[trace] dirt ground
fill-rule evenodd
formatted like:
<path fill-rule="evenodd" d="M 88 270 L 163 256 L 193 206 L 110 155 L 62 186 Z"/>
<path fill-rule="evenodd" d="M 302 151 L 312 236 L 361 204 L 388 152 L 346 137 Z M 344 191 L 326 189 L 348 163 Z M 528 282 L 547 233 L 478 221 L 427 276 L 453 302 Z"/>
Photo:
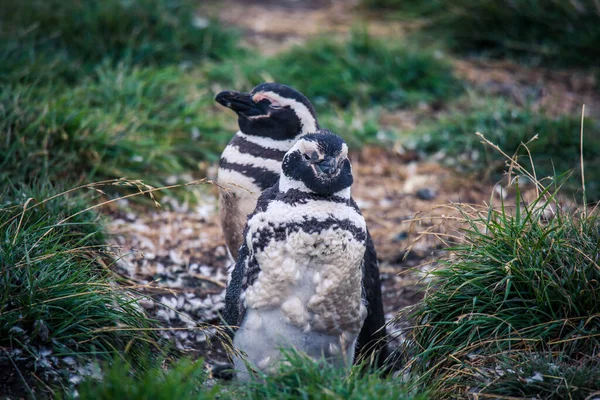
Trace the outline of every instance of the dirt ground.
<path fill-rule="evenodd" d="M 119 212 L 109 226 L 115 241 L 124 255 L 118 264 L 119 272 L 139 284 L 146 285 L 145 291 L 151 298 L 142 302 L 144 308 L 165 325 L 164 337 L 174 340 L 178 348 L 184 351 L 223 361 L 223 352 L 206 342 L 216 333 L 212 324 L 219 323 L 218 314 L 224 304 L 224 293 L 227 269 L 230 263 L 216 213 L 216 189 L 206 186 L 200 204 L 193 207 L 175 205 L 171 211 Z M 439 218 L 449 212 L 443 205 L 451 203 L 467 203 L 482 204 L 497 190 L 492 183 L 481 182 L 403 151 L 400 145 L 388 149 L 369 147 L 351 155 L 355 177 L 353 195 L 366 217 L 379 257 L 386 317 L 390 320 L 399 309 L 417 302 L 422 296 L 424 284 L 421 280 L 423 272 L 442 251 L 444 245 L 435 235 L 420 235 L 429 229 L 439 232 Z M 248 44 L 267 54 L 272 54 L 322 33 L 346 35 L 360 17 L 371 21 L 374 16 L 365 16 L 355 8 L 355 2 L 337 1 L 252 1 L 228 0 L 201 6 L 204 10 L 218 17 L 222 22 L 240 27 Z M 535 105 L 553 113 L 579 113 L 581 104 L 585 102 L 589 114 L 599 111 L 600 98 L 592 89 L 593 77 L 574 72 L 524 68 L 514 63 L 460 60 L 455 63 L 458 74 L 469 82 L 492 93 L 510 96 L 517 102 L 535 93 Z M 372 34 L 402 36 L 414 28 L 414 24 L 379 21 L 368 26 Z M 417 123 L 407 111 L 383 117 L 391 124 L 412 124 Z"/>

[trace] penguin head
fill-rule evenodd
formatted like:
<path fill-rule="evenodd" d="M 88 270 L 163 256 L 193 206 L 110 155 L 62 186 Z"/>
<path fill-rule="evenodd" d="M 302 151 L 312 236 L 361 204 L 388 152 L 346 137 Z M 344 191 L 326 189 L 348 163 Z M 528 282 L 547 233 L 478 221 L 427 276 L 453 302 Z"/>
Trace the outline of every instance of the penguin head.
<path fill-rule="evenodd" d="M 215 100 L 222 105 L 231 109 L 237 113 L 240 130 L 245 134 L 272 138 L 276 140 L 289 140 L 305 134 L 314 132 L 319 128 L 314 107 L 303 94 L 290 87 L 276 83 L 262 83 L 254 88 L 250 93 L 231 91 L 223 91 L 216 95 Z"/>
<path fill-rule="evenodd" d="M 348 158 L 348 148 L 343 139 L 327 130 L 320 130 L 313 134 L 308 134 L 300 138 L 292 148 L 285 155 L 282 164 L 282 176 L 280 180 L 280 190 L 285 191 L 289 188 L 293 188 L 325 196 L 336 195 L 350 198 L 350 190 L 353 180 L 351 164 Z"/>

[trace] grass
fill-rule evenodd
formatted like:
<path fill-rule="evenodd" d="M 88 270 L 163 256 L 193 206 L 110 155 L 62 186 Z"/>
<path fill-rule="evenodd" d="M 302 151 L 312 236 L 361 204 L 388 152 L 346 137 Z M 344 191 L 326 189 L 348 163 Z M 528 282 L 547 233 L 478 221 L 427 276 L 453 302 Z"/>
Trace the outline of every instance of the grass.
<path fill-rule="evenodd" d="M 316 39 L 302 46 L 296 46 L 285 52 L 268 59 L 250 59 L 245 63 L 236 61 L 217 67 L 212 67 L 208 73 L 208 79 L 217 81 L 226 86 L 249 89 L 267 78 L 293 86 L 301 91 L 321 110 L 330 108 L 333 104 L 339 107 L 347 107 L 354 103 L 362 107 L 381 105 L 391 108 L 413 106 L 420 103 L 439 103 L 450 100 L 461 91 L 461 86 L 450 65 L 440 54 L 428 49 L 412 47 L 403 42 L 391 44 L 370 36 L 365 31 L 355 31 L 348 40 L 341 41 L 325 38 Z"/>
<path fill-rule="evenodd" d="M 457 205 L 456 209 L 467 227 L 460 237 L 459 242 L 440 262 L 440 266 L 431 273 L 434 282 L 421 303 L 401 313 L 400 317 L 412 319 L 413 326 L 403 347 L 410 370 L 423 385 L 427 385 L 444 397 L 465 396 L 469 393 L 510 396 L 584 399 L 600 389 L 598 374 L 600 364 L 595 356 L 600 352 L 600 269 L 596 261 L 600 247 L 600 216 L 597 209 L 572 209 L 560 207 L 557 198 L 564 177 L 560 177 L 545 188 L 521 167 L 517 165 L 515 172 L 525 175 L 538 186 L 539 195 L 532 202 L 524 202 L 517 183 L 515 200 L 482 209 Z"/>
<path fill-rule="evenodd" d="M 6 132 L 0 152 L 0 182 L 28 182 L 42 177 L 53 183 L 77 183 L 121 177 L 144 180 L 153 186 L 162 186 L 170 177 L 199 171 L 199 163 L 206 160 L 214 161 L 235 130 L 235 118 L 213 102 L 213 79 L 239 89 L 248 88 L 264 79 L 263 67 L 279 79 L 304 91 L 324 110 L 322 121 L 343 135 L 354 147 L 378 141 L 382 134 L 389 135 L 377 123 L 377 111 L 365 110 L 361 103 L 367 107 L 382 103 L 389 107 L 410 105 L 419 102 L 441 102 L 459 90 L 460 86 L 448 64 L 430 52 L 421 52 L 400 46 L 390 46 L 370 37 L 356 33 L 349 41 L 342 43 L 330 41 L 312 43 L 305 49 L 298 47 L 272 59 L 213 64 L 204 69 L 185 70 L 178 66 L 132 66 L 127 60 L 115 66 L 112 60 L 105 59 L 84 77 L 69 86 L 60 83 L 42 82 L 27 84 L 13 82 L 5 85 L 0 97 L 0 132 Z M 241 78 L 227 69 L 235 64 L 240 68 L 248 68 L 246 78 Z M 331 75 L 327 72 L 327 68 L 347 72 Z M 328 82 L 331 76 L 338 76 L 340 81 Z M 305 60 L 305 64 L 295 63 L 299 59 Z M 389 87 L 397 88 L 390 93 Z"/>
<path fill-rule="evenodd" d="M 391 11 L 393 17 L 417 17 L 428 16 L 437 13 L 444 5 L 443 1 L 437 0 L 426 1 L 420 0 L 362 0 L 360 3 L 361 7 L 365 9 L 385 13 L 383 16 L 389 16 Z"/>
<path fill-rule="evenodd" d="M 194 62 L 206 59 L 221 59 L 228 58 L 242 51 L 237 44 L 237 33 L 222 28 L 203 16 L 196 16 L 196 3 L 188 0 L 142 0 L 122 1 L 118 0 L 86 1 L 37 0 L 26 2 L 15 0 L 3 0 L 0 22 L 0 83 L 51 81 L 77 82 L 93 71 L 99 63 L 114 65 L 126 61 L 129 65 L 160 66 Z"/>
<path fill-rule="evenodd" d="M 161 186 L 175 176 L 198 171 L 202 161 L 215 159 L 235 128 L 213 104 L 213 93 L 205 79 L 189 68 L 203 60 L 220 60 L 244 54 L 237 45 L 237 34 L 195 13 L 196 3 L 186 0 L 148 0 L 87 2 L 50 0 L 27 2 L 5 0 L 0 18 L 0 130 L 3 139 L 0 148 L 0 184 L 25 183 L 43 179 L 66 186 L 96 180 L 124 177 L 135 179 L 142 177 L 150 184 Z"/>
<path fill-rule="evenodd" d="M 597 66 L 600 61 L 600 51 L 597 45 L 600 40 L 600 8 L 595 0 L 523 0 L 519 1 L 503 0 L 460 0 L 449 2 L 413 0 L 408 2 L 393 0 L 364 0 L 364 6 L 374 9 L 394 9 L 410 17 L 415 15 L 427 17 L 422 32 L 435 37 L 443 37 L 452 48 L 461 52 L 482 54 L 493 57 L 512 57 L 536 65 L 577 66 L 588 68 Z"/>
<path fill-rule="evenodd" d="M 511 396 L 517 396 L 521 398 L 572 399 L 589 399 L 596 395 L 600 378 L 600 363 L 598 359 L 590 356 L 579 359 L 574 359 L 561 354 L 555 355 L 523 352 L 508 356 L 499 356 L 486 358 L 470 365 L 459 367 L 455 377 L 449 378 L 449 382 L 456 387 L 467 385 L 471 385 L 485 389 L 485 393 L 493 394 L 500 398 Z M 470 374 L 473 379 L 464 379 L 466 374 Z"/>
<path fill-rule="evenodd" d="M 145 369 L 136 374 L 132 372 L 131 366 L 116 358 L 112 365 L 103 367 L 105 373 L 101 382 L 97 380 L 89 379 L 78 388 L 79 399 L 129 399 L 133 400 L 152 399 L 160 400 L 183 399 L 217 399 L 216 390 L 207 389 L 201 390 L 207 379 L 207 374 L 202 365 L 202 359 L 194 363 L 188 359 L 181 359 L 173 365 L 166 367 L 155 365 L 151 362 L 147 365 Z"/>
<path fill-rule="evenodd" d="M 88 380 L 80 389 L 81 398 L 213 398 L 420 399 L 427 385 L 446 395 L 465 395 L 469 389 L 502 396 L 586 397 L 598 388 L 599 353 L 598 267 L 595 260 L 600 239 L 597 213 L 579 214 L 558 208 L 548 221 L 538 218 L 547 205 L 543 196 L 534 204 L 485 210 L 481 213 L 463 209 L 465 220 L 470 223 L 465 245 L 457 246 L 434 274 L 436 281 L 425 300 L 409 314 L 417 324 L 410 334 L 406 353 L 418 390 L 412 391 L 398 379 L 382 379 L 375 375 L 331 369 L 293 353 L 277 374 L 254 383 L 212 386 L 200 363 L 183 360 L 166 367 L 148 359 L 156 337 L 145 329 L 154 325 L 137 305 L 132 287 L 119 286 L 109 267 L 115 259 L 105 247 L 101 220 L 89 207 L 93 199 L 78 192 L 49 199 L 59 187 L 124 176 L 158 186 L 175 176 L 199 170 L 199 162 L 213 161 L 236 128 L 234 115 L 215 106 L 212 96 L 219 88 L 245 90 L 270 78 L 294 86 L 310 97 L 319 110 L 322 124 L 344 136 L 353 147 L 378 142 L 394 134 L 379 125 L 380 111 L 429 104 L 433 108 L 451 102 L 463 89 L 442 53 L 402 43 L 389 43 L 356 30 L 348 40 L 320 38 L 266 59 L 239 53 L 236 34 L 195 13 L 195 3 L 186 0 L 22 1 L 4 0 L 0 22 L 0 262 L 0 392 L 7 377 L 23 389 L 17 396 L 36 394 L 41 384 L 46 392 L 66 390 L 70 376 L 64 360 L 72 357 L 81 365 L 103 365 L 104 382 Z M 528 1 L 497 10 L 491 1 L 459 0 L 443 19 L 438 16 L 439 1 L 427 4 L 415 0 L 402 3 L 415 14 L 425 15 L 462 50 L 488 51 L 492 56 L 533 54 L 533 62 L 555 61 L 562 65 L 596 61 L 597 13 L 573 11 L 575 2 Z M 520 143 L 539 133 L 539 139 L 528 146 L 537 159 L 538 178 L 578 168 L 579 120 L 567 118 L 550 119 L 527 109 L 495 105 L 463 115 L 452 114 L 416 131 L 416 147 L 427 154 L 437 154 L 470 172 L 483 168 L 498 174 L 505 161 L 479 148 L 474 132 L 481 130 L 508 152 L 516 151 Z M 600 198 L 598 124 L 587 120 L 585 154 L 589 198 Z M 547 34 L 545 25 L 561 21 L 555 33 Z M 505 40 L 500 33 L 502 25 L 511 29 Z M 543 6 L 532 11 L 521 4 Z M 384 0 L 388 7 L 395 7 L 395 0 Z"/>
<path fill-rule="evenodd" d="M 469 112 L 459 111 L 446 115 L 431 123 L 424 125 L 411 134 L 412 146 L 437 159 L 462 171 L 477 173 L 497 179 L 505 169 L 505 161 L 503 156 L 482 145 L 474 132 L 485 132 L 487 137 L 510 155 L 517 153 L 521 157 L 527 157 L 527 153 L 521 145 L 537 135 L 537 139 L 527 145 L 536 162 L 535 168 L 538 178 L 560 175 L 570 170 L 579 170 L 580 138 L 581 118 L 565 116 L 553 118 L 527 108 L 518 108 L 505 102 L 493 101 L 483 106 L 477 106 Z M 583 155 L 586 165 L 588 200 L 600 200 L 600 162 L 600 126 L 597 121 L 587 118 L 585 122 L 584 129 L 586 137 Z M 567 183 L 568 187 L 577 190 L 579 178 Z"/>
<path fill-rule="evenodd" d="M 89 209 L 90 197 L 77 192 L 57 194 L 55 190 L 46 184 L 31 186 L 5 187 L 0 195 L 0 255 L 2 272 L 0 276 L 0 347 L 7 351 L 0 355 L 4 372 L 16 375 L 11 366 L 17 366 L 24 379 L 15 386 L 28 385 L 36 381 L 34 371 L 41 375 L 41 380 L 51 384 L 66 384 L 67 377 L 59 375 L 58 368 L 60 361 L 69 356 L 77 360 L 88 359 L 109 359 L 122 352 L 138 356 L 155 341 L 154 333 L 146 330 L 153 324 L 144 314 L 130 288 L 115 285 L 115 276 L 108 267 L 115 259 L 103 243 L 104 233 L 98 214 Z"/>
<path fill-rule="evenodd" d="M 374 374 L 363 374 L 357 366 L 350 372 L 329 367 L 324 368 L 323 365 L 297 353 L 290 352 L 286 356 L 288 363 L 282 365 L 277 374 L 247 383 L 233 383 L 227 386 L 217 383 L 212 387 L 208 385 L 206 373 L 202 369 L 202 361 L 192 364 L 187 360 L 180 361 L 168 369 L 154 368 L 140 375 L 136 376 L 121 363 L 117 363 L 108 370 L 102 382 L 94 382 L 89 380 L 80 388 L 79 393 L 82 399 L 102 399 L 125 398 L 134 400 L 153 399 L 265 399 L 375 399 L 388 398 L 408 400 L 428 399 L 425 394 L 409 394 L 405 386 L 392 379 L 383 379 Z"/>
<path fill-rule="evenodd" d="M 5 133 L 0 150 L 0 182 L 17 182 L 26 183 L 42 177 L 52 182 L 87 182 L 97 179 L 124 177 L 135 179 L 143 178 L 153 185 L 162 185 L 169 176 L 199 170 L 198 163 L 204 159 L 214 160 L 220 148 L 226 143 L 233 128 L 226 124 L 226 115 L 216 113 L 210 89 L 195 84 L 194 76 L 183 74 L 177 67 L 153 68 L 133 68 L 123 66 L 115 68 L 99 68 L 92 77 L 67 90 L 60 87 L 13 85 L 0 94 L 0 131 Z"/>

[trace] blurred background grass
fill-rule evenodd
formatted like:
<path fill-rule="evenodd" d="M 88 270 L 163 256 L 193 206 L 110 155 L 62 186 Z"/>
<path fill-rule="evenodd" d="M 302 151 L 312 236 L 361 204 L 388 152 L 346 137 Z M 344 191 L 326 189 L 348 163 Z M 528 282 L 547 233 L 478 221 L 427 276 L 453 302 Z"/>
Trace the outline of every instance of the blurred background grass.
<path fill-rule="evenodd" d="M 600 57 L 600 11 L 597 0 L 490 0 L 430 1 L 364 0 L 358 8 L 385 20 L 411 22 L 408 35 L 388 37 L 369 34 L 369 26 L 358 22 L 348 35 L 321 35 L 268 56 L 241 41 L 241 32 L 198 11 L 199 3 L 189 0 L 22 1 L 0 0 L 0 223 L 2 276 L 0 286 L 0 347 L 14 351 L 0 361 L 8 364 L 18 353 L 23 371 L 35 371 L 49 347 L 60 357 L 104 361 L 151 346 L 158 339 L 146 329 L 154 324 L 139 311 L 128 290 L 113 284 L 117 279 L 107 267 L 116 259 L 94 248 L 104 245 L 104 228 L 97 214 L 87 210 L 66 224 L 58 222 L 98 201 L 78 191 L 41 203 L 67 188 L 97 180 L 127 177 L 159 186 L 185 176 L 203 177 L 237 127 L 234 117 L 213 103 L 214 94 L 222 89 L 248 90 L 264 80 L 275 80 L 298 88 L 314 101 L 322 125 L 342 135 L 354 150 L 366 145 L 390 146 L 396 144 L 478 179 L 499 181 L 506 159 L 483 147 L 474 133 L 480 131 L 510 154 L 538 133 L 540 138 L 529 145 L 540 177 L 575 172 L 563 185 L 569 195 L 579 190 L 579 115 L 558 115 L 535 104 L 535 99 L 518 100 L 465 79 L 457 70 L 458 61 L 500 59 L 532 66 L 569 67 L 597 76 Z M 474 264 L 464 248 L 457 251 L 462 260 L 457 271 L 450 269 L 439 274 L 442 286 L 413 317 L 426 318 L 435 302 L 465 308 L 475 298 L 488 298 L 490 306 L 498 303 L 484 284 L 473 288 L 455 277 L 468 275 L 486 258 L 502 265 L 502 258 L 488 250 L 509 247 L 500 254 L 507 257 L 526 240 L 542 253 L 556 251 L 553 240 L 576 241 L 595 255 L 597 219 L 581 222 L 568 216 L 559 221 L 566 228 L 558 235 L 552 227 L 533 225 L 535 235 L 522 238 L 520 233 L 532 228 L 533 217 L 517 226 L 501 214 L 496 236 L 472 239 L 482 250 Z M 263 387 L 245 388 L 248 399 L 264 396 L 290 398 L 334 391 L 329 398 L 358 398 L 407 395 L 404 387 L 382 382 L 373 376 L 344 378 L 344 373 L 326 371 L 297 359 L 290 369 Z M 428 370 L 430 364 L 447 355 L 442 348 L 420 356 L 420 372 L 442 379 L 432 386 L 443 389 L 489 384 L 492 378 L 498 395 L 532 395 L 511 372 L 526 359 L 537 360 L 530 372 L 554 373 L 550 365 L 560 365 L 566 372 L 562 380 L 590 389 L 597 380 L 580 381 L 574 365 L 591 370 L 598 367 L 564 348 L 561 354 L 516 355 L 496 362 L 507 371 L 501 378 L 490 373 L 474 380 L 460 380 L 471 373 L 470 363 L 455 380 Z M 128 393 L 143 399 L 145 382 L 163 379 L 166 398 L 185 380 L 205 382 L 207 377 L 198 367 L 184 362 L 166 378 L 155 364 L 149 373 L 135 375 L 129 386 L 117 387 L 123 372 L 119 363 L 107 376 L 107 385 L 99 389 L 89 382 L 82 395 Z M 600 126 L 594 115 L 585 120 L 585 149 L 588 200 L 600 200 Z M 460 349 L 473 338 L 466 328 L 450 332 L 461 337 L 443 344 Z M 69 388 L 69 376 L 45 377 L 42 386 Z M 584 264 L 584 260 L 565 246 L 555 258 Z M 420 347 L 436 340 L 437 330 L 412 338 Z M 408 113 L 415 118 L 408 126 L 388 122 Z M 454 323 L 452 313 L 441 313 L 439 327 Z M 22 380 L 34 388 L 41 384 L 30 374 Z M 492 325 L 481 341 L 494 336 L 494 321 L 484 320 Z M 527 290 L 518 290 L 518 301 L 529 301 Z M 448 291 L 463 296 L 450 304 Z M 499 308 L 488 313 L 500 315 L 514 310 Z M 495 281 L 485 270 L 479 272 L 493 285 Z M 555 312 L 551 319 L 539 320 L 547 324 L 562 316 Z M 132 327 L 124 331 L 110 329 L 118 326 Z M 552 393 L 553 383 L 542 389 Z M 186 395 L 196 389 L 184 386 Z M 593 324 L 585 334 L 596 332 Z"/>
<path fill-rule="evenodd" d="M 404 18 L 425 17 L 424 29 L 427 33 L 443 39 L 452 49 L 462 53 L 483 55 L 498 58 L 509 57 L 535 65 L 598 67 L 600 60 L 600 50 L 597 45 L 600 41 L 600 6 L 596 0 L 458 0 L 450 2 L 438 0 L 362 0 L 364 8 L 378 11 L 385 10 L 394 12 L 396 17 Z"/>
<path fill-rule="evenodd" d="M 0 26 L 0 64 L 3 90 L 0 96 L 0 129 L 7 134 L 0 153 L 0 181 L 27 182 L 41 174 L 55 185 L 117 177 L 143 178 L 158 186 L 169 176 L 197 171 L 202 160 L 214 161 L 235 127 L 235 121 L 212 101 L 216 88 L 247 90 L 268 78 L 300 88 L 315 104 L 322 119 L 341 131 L 353 147 L 399 137 L 399 128 L 381 123 L 379 115 L 401 109 L 449 110 L 462 97 L 468 84 L 457 77 L 450 57 L 411 38 L 387 40 L 370 36 L 365 27 L 356 27 L 348 39 L 321 37 L 266 58 L 239 44 L 239 32 L 221 26 L 207 15 L 196 14 L 196 4 L 189 0 L 152 0 L 88 2 L 70 1 L 36 1 L 28 3 L 4 0 Z M 594 67 L 595 40 L 578 40 L 571 34 L 592 35 L 598 28 L 598 14 L 593 2 L 525 1 L 518 6 L 509 1 L 455 2 L 451 7 L 440 2 L 369 0 L 362 5 L 373 10 L 392 9 L 401 17 L 423 15 L 426 22 L 421 32 L 450 40 L 457 34 L 476 39 L 475 31 L 511 39 L 507 29 L 519 29 L 559 46 L 560 61 L 570 57 L 568 50 L 586 57 L 589 66 Z M 574 142 L 575 115 L 569 124 L 541 111 L 518 111 L 522 106 L 500 106 L 513 111 L 495 110 L 495 105 L 488 107 L 489 118 L 472 103 L 466 119 L 450 115 L 441 118 L 426 116 L 424 126 L 413 132 L 419 137 L 431 138 L 427 146 L 419 139 L 419 149 L 429 154 L 449 145 L 449 153 L 464 152 L 463 141 L 476 145 L 472 131 L 487 128 L 491 120 L 498 122 L 493 128 L 513 146 L 547 126 L 556 126 L 552 137 L 541 137 L 550 144 L 532 149 L 543 154 L 550 146 L 555 148 L 547 158 L 559 163 L 557 173 L 572 167 L 573 146 L 561 146 L 561 141 Z M 517 31 L 513 33 L 532 48 L 543 45 Z M 479 52 L 483 55 L 505 42 L 483 43 Z M 591 161 L 597 152 L 595 140 L 589 145 Z M 596 124 L 589 122 L 589 135 L 597 136 Z M 593 199 L 599 197 L 595 187 L 589 189 Z M 455 18 L 454 26 L 439 20 Z M 466 46 L 468 42 L 458 35 L 456 41 Z M 560 40 L 575 40 L 580 48 Z M 569 23 L 552 23 L 559 18 Z M 508 50 L 501 56 L 512 56 Z M 478 92 L 476 97 L 488 97 Z"/>

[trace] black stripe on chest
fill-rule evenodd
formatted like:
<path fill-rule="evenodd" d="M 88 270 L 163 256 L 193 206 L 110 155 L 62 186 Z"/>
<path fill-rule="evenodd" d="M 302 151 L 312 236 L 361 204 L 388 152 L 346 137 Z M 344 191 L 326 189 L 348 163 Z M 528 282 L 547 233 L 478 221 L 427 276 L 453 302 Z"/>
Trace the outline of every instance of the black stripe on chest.
<path fill-rule="evenodd" d="M 286 240 L 289 234 L 301 231 L 310 234 L 318 234 L 325 230 L 332 228 L 335 230 L 339 229 L 350 233 L 357 242 L 365 242 L 366 238 L 366 231 L 354 225 L 350 220 L 344 219 L 340 220 L 335 218 L 330 217 L 324 220 L 312 218 L 306 218 L 301 221 L 283 224 L 277 226 L 273 223 L 269 223 L 267 227 L 261 228 L 252 234 L 252 244 L 254 252 L 259 251 L 263 251 L 273 239 L 278 242 Z M 249 225 L 252 223 L 250 219 Z"/>
<path fill-rule="evenodd" d="M 261 146 L 260 144 L 254 143 L 240 136 L 235 135 L 228 145 L 236 147 L 240 153 L 247 154 L 257 157 L 278 161 L 281 161 L 286 153 L 286 151 L 279 150 Z"/>
<path fill-rule="evenodd" d="M 269 169 L 248 164 L 240 164 L 226 161 L 225 159 L 221 159 L 219 167 L 223 169 L 234 171 L 240 173 L 253 180 L 256 185 L 262 190 L 264 190 L 272 186 L 279 178 L 279 174 L 274 172 Z"/>
<path fill-rule="evenodd" d="M 353 200 L 337 196 L 321 196 L 315 193 L 310 193 L 295 189 L 288 189 L 285 193 L 279 192 L 284 195 L 277 196 L 276 200 L 289 205 L 299 205 L 306 204 L 312 201 L 325 201 L 345 205 L 351 208 L 360 215 L 361 213 L 359 208 Z"/>

